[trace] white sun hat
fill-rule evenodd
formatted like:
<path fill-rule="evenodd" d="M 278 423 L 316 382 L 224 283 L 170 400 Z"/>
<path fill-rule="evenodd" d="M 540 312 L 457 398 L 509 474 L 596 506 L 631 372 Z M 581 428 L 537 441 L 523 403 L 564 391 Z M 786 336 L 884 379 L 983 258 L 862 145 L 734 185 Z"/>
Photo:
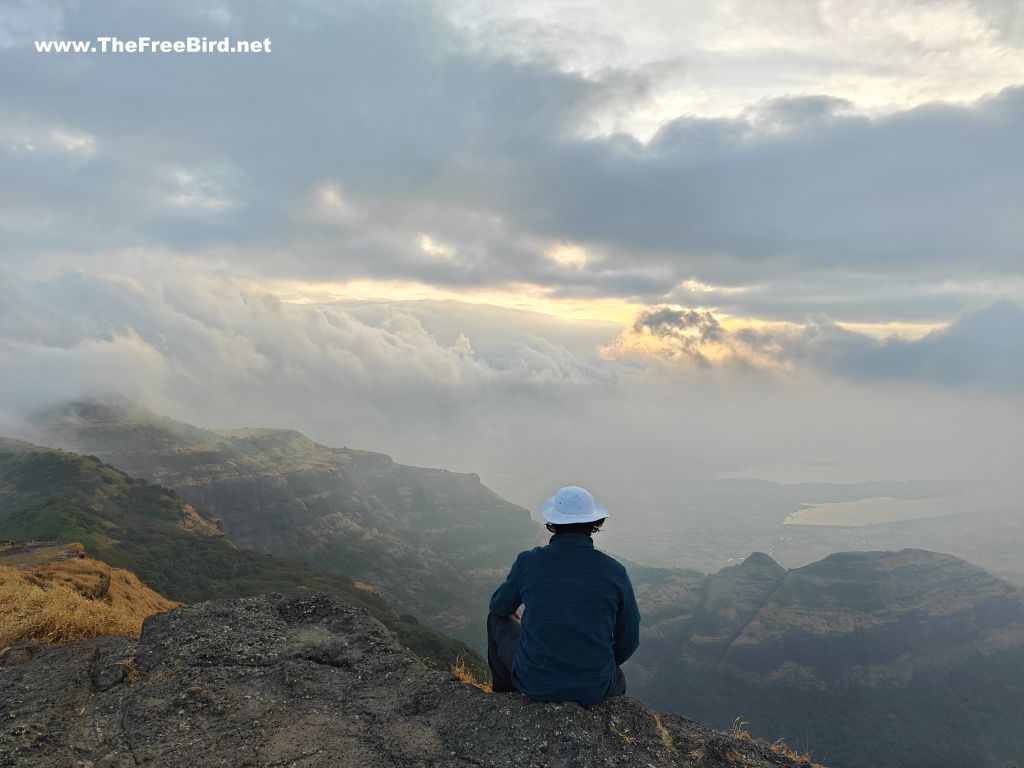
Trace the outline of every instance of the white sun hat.
<path fill-rule="evenodd" d="M 608 510 L 585 489 L 577 486 L 568 486 L 559 490 L 556 495 L 548 498 L 543 502 L 540 512 L 542 516 L 547 522 L 557 525 L 594 522 L 609 516 Z"/>

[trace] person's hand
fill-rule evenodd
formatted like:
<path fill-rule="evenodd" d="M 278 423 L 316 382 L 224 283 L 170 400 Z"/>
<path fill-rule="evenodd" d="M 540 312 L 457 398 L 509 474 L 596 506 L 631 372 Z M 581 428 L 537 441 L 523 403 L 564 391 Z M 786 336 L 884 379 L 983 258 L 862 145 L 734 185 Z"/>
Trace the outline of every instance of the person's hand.
<path fill-rule="evenodd" d="M 521 617 L 519 611 L 515 611 L 510 617 L 521 621 Z"/>

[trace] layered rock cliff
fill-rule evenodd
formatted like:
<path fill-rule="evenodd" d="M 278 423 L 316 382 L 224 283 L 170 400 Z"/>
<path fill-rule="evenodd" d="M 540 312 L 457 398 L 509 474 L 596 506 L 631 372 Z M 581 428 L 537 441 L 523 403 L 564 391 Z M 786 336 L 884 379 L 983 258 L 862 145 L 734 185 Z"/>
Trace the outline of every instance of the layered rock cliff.
<path fill-rule="evenodd" d="M 722 728 L 740 714 L 748 719 L 754 732 L 810 745 L 827 762 L 841 768 L 873 768 L 880 765 L 908 768 L 1004 768 L 1024 761 L 1024 734 L 1017 721 L 1024 708 L 1024 591 L 956 557 L 919 550 L 838 553 L 801 568 L 786 571 L 764 554 L 754 554 L 742 563 L 707 576 L 685 571 L 671 572 L 649 582 L 640 600 L 658 610 L 644 613 L 646 634 L 632 666 L 646 700 L 657 706 L 682 712 Z"/>
<path fill-rule="evenodd" d="M 904 550 L 897 552 L 840 552 L 801 568 L 785 570 L 764 553 L 754 553 L 742 563 L 705 577 L 681 570 L 644 591 L 642 602 L 666 602 L 665 616 L 655 614 L 649 631 L 662 632 L 657 645 L 643 651 L 644 665 L 706 667 L 761 683 L 785 683 L 804 688 L 831 689 L 909 680 L 916 670 L 946 666 L 968 657 L 1024 648 L 1024 590 L 954 556 L 920 550 Z"/>

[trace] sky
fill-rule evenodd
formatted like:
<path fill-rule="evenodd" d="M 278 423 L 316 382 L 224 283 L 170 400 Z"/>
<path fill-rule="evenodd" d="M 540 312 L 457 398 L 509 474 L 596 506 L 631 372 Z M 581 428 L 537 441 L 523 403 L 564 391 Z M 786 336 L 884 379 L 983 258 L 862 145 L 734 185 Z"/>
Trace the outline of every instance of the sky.
<path fill-rule="evenodd" d="M 1024 6 L 1019 1 L 805 0 L 638 2 L 223 2 L 0 2 L 0 432 L 27 435 L 32 412 L 69 398 L 122 396 L 198 424 L 296 426 L 324 443 L 382 450 L 408 462 L 476 472 L 520 504 L 574 481 L 642 500 L 644 484 L 699 478 L 773 462 L 840 467 L 842 478 L 1016 482 L 1024 429 Z M 196 37 L 273 40 L 265 54 L 39 54 L 34 41 L 145 36 L 168 40 Z"/>

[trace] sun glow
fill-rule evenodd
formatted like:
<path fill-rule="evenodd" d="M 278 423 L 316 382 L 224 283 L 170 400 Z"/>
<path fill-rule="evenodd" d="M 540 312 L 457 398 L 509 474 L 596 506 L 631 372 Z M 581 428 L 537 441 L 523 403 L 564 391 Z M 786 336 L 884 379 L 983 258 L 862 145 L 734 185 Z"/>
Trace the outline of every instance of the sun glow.
<path fill-rule="evenodd" d="M 339 301 L 399 301 L 446 300 L 532 311 L 567 320 L 579 320 L 607 322 L 623 325 L 631 324 L 643 306 L 615 298 L 583 299 L 552 296 L 550 290 L 531 284 L 513 284 L 498 288 L 474 289 L 451 289 L 414 281 L 397 281 L 359 279 L 347 281 L 327 282 L 311 282 L 291 280 L 276 281 L 266 287 L 270 292 L 286 303 L 317 304 Z"/>
<path fill-rule="evenodd" d="M 930 323 L 922 322 L 904 322 L 892 321 L 890 322 L 859 323 L 853 322 L 836 322 L 839 326 L 845 329 L 880 339 L 895 337 L 906 340 L 916 340 L 938 329 L 945 327 L 947 323 L 934 322 Z"/>
<path fill-rule="evenodd" d="M 577 245 L 569 243 L 559 243 L 545 251 L 545 255 L 553 261 L 565 267 L 576 269 L 580 269 L 586 265 L 588 258 L 586 251 L 581 247 Z"/>

